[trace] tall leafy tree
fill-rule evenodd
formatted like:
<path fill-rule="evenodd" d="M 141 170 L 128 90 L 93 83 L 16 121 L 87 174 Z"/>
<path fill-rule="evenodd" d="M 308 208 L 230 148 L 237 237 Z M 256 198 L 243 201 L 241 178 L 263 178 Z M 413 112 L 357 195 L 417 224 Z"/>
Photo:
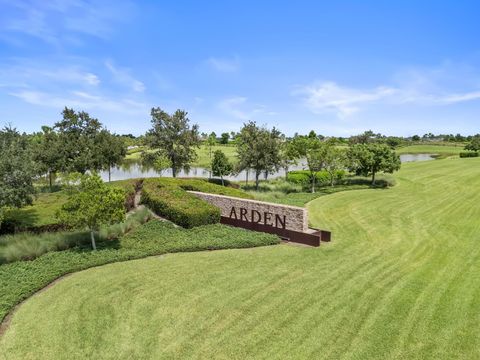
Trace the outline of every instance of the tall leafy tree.
<path fill-rule="evenodd" d="M 146 151 L 141 154 L 141 160 L 143 165 L 152 168 L 161 176 L 163 172 L 171 167 L 171 163 L 169 159 L 162 150 L 158 150 L 153 152 L 149 151 Z"/>
<path fill-rule="evenodd" d="M 221 134 L 221 136 L 220 143 L 224 145 L 228 144 L 230 136 L 231 135 L 227 132 L 225 132 Z"/>
<path fill-rule="evenodd" d="M 53 176 L 62 169 L 62 151 L 58 134 L 50 127 L 46 126 L 42 126 L 42 133 L 39 134 L 38 139 L 34 144 L 33 149 L 33 157 L 38 166 L 39 170 L 42 174 L 47 174 L 49 183 L 50 190 L 52 189 L 53 183 Z"/>
<path fill-rule="evenodd" d="M 100 131 L 95 138 L 96 160 L 94 167 L 97 168 L 108 171 L 108 175 L 109 183 L 111 180 L 111 170 L 112 168 L 121 164 L 125 157 L 127 152 L 127 148 L 123 138 L 119 136 L 115 135 L 104 129 Z"/>
<path fill-rule="evenodd" d="M 215 150 L 211 165 L 212 171 L 214 176 L 220 176 L 222 183 L 222 185 L 224 185 L 224 181 L 223 177 L 231 174 L 233 170 L 233 166 L 232 165 L 225 154 L 225 153 L 220 150 Z"/>
<path fill-rule="evenodd" d="M 316 184 L 317 174 L 323 169 L 324 165 L 324 152 L 322 148 L 322 143 L 317 137 L 309 136 L 297 136 L 293 139 L 292 146 L 294 146 L 300 157 L 304 158 L 306 160 L 307 168 L 309 176 L 309 180 L 311 188 L 311 192 L 314 193 L 316 188 Z"/>
<path fill-rule="evenodd" d="M 197 156 L 195 148 L 199 147 L 198 125 L 194 125 L 190 126 L 190 121 L 187 116 L 188 112 L 181 110 L 177 110 L 171 115 L 158 107 L 151 110 L 151 118 L 152 127 L 147 133 L 147 140 L 152 149 L 162 150 L 163 154 L 167 157 L 171 164 L 173 177 L 177 176 L 178 172 L 182 169 L 188 170 L 191 163 L 195 160 Z"/>
<path fill-rule="evenodd" d="M 465 150 L 475 151 L 476 152 L 480 151 L 480 135 L 475 135 L 471 140 L 465 147 Z"/>
<path fill-rule="evenodd" d="M 125 217 L 125 212 L 124 205 L 125 199 L 124 190 L 105 184 L 97 174 L 92 176 L 82 176 L 78 189 L 70 194 L 69 198 L 57 214 L 58 218 L 64 223 L 76 227 L 81 227 L 86 228 L 90 231 L 92 247 L 96 251 L 95 231 L 99 231 L 101 225 L 108 225 L 123 221 Z"/>
<path fill-rule="evenodd" d="M 83 174 L 88 170 L 98 170 L 102 168 L 97 145 L 95 139 L 99 134 L 102 128 L 102 124 L 97 119 L 93 118 L 86 112 L 82 111 L 76 112 L 75 110 L 65 107 L 62 113 L 63 119 L 55 124 L 54 129 L 58 132 L 59 148 L 59 152 L 61 157 L 60 166 L 61 170 L 65 172 L 78 172 Z"/>
<path fill-rule="evenodd" d="M 281 151 L 282 136 L 281 132 L 274 128 L 271 131 L 264 127 L 259 127 L 255 122 L 251 121 L 243 125 L 237 140 L 237 153 L 239 170 L 244 170 L 253 169 L 255 176 L 255 185 L 257 190 L 259 183 L 259 177 L 261 173 L 269 174 L 279 170 L 282 164 L 281 159 Z"/>
<path fill-rule="evenodd" d="M 351 145 L 348 151 L 348 156 L 350 164 L 350 169 L 358 175 L 367 176 L 371 176 L 371 182 L 374 186 L 376 175 L 379 172 L 392 173 L 400 169 L 401 164 L 399 156 L 388 145 L 379 143 L 370 143 L 366 144 L 355 144 Z"/>
<path fill-rule="evenodd" d="M 338 171 L 345 169 L 347 164 L 347 160 L 345 150 L 337 148 L 333 141 L 328 141 L 324 143 L 322 151 L 323 159 L 323 166 L 329 177 L 330 186 L 334 186 L 336 178 Z"/>
<path fill-rule="evenodd" d="M 285 140 L 281 145 L 281 160 L 282 166 L 285 171 L 285 175 L 287 179 L 288 177 L 288 172 L 290 167 L 297 164 L 297 160 L 298 160 L 300 156 L 299 152 L 297 148 L 292 140 Z"/>
<path fill-rule="evenodd" d="M 353 136 L 350 137 L 349 142 L 351 144 L 365 144 L 373 142 L 380 137 L 381 137 L 381 134 L 375 134 L 372 130 L 368 130 L 361 134 Z"/>
<path fill-rule="evenodd" d="M 0 225 L 2 221 L 4 209 L 12 207 L 18 208 L 32 203 L 35 190 L 33 183 L 34 177 L 38 170 L 33 160 L 30 146 L 26 136 L 19 134 L 16 129 L 9 127 L 0 130 Z"/>

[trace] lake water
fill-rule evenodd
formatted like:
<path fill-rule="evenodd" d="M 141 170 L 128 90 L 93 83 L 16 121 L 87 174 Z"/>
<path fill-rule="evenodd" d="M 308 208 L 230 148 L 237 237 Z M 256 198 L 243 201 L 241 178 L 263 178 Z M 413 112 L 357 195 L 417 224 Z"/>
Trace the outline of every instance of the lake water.
<path fill-rule="evenodd" d="M 112 181 L 136 178 L 143 178 L 163 176 L 166 177 L 172 177 L 172 173 L 170 169 L 165 171 L 160 174 L 151 168 L 145 167 L 135 162 L 129 162 L 117 168 L 112 169 L 111 174 L 111 179 Z M 187 172 L 183 171 L 179 172 L 178 177 L 197 177 L 208 178 L 210 174 L 209 170 L 201 167 L 193 167 Z M 435 159 L 433 154 L 404 154 L 400 155 L 401 163 L 419 161 L 426 161 Z M 247 172 L 243 171 L 236 175 L 224 177 L 225 179 L 237 181 L 245 181 L 247 176 Z M 268 176 L 269 179 L 281 177 L 285 177 L 285 172 L 283 169 Z M 290 167 L 289 170 L 301 170 L 305 168 L 305 164 L 298 164 L 300 165 Z M 104 171 L 99 173 L 104 181 L 108 181 L 108 171 Z M 248 175 L 249 180 L 253 180 L 254 175 L 251 171 Z M 264 179 L 263 174 L 260 179 Z"/>
<path fill-rule="evenodd" d="M 399 156 L 402 163 L 410 162 L 425 161 L 433 160 L 435 159 L 434 154 L 403 154 Z"/>
<path fill-rule="evenodd" d="M 136 178 L 143 178 L 163 176 L 164 177 L 172 177 L 172 173 L 171 169 L 165 170 L 160 174 L 151 168 L 145 167 L 137 163 L 130 163 L 117 168 L 112 169 L 111 174 L 111 179 L 112 181 Z M 192 167 L 189 172 L 183 171 L 178 172 L 177 177 L 197 177 L 206 178 L 210 177 L 210 171 L 207 169 L 199 167 Z M 225 176 L 224 179 L 238 181 L 245 181 L 247 177 L 247 173 L 245 170 L 234 176 Z M 281 177 L 285 177 L 285 172 L 283 169 L 273 174 L 269 174 L 268 179 Z M 103 171 L 99 173 L 104 181 L 108 181 L 108 171 Z M 300 165 L 289 167 L 289 171 L 296 170 L 302 170 L 304 167 Z M 254 173 L 250 171 L 248 175 L 248 180 L 253 180 L 254 177 Z M 260 178 L 264 179 L 263 173 Z"/>

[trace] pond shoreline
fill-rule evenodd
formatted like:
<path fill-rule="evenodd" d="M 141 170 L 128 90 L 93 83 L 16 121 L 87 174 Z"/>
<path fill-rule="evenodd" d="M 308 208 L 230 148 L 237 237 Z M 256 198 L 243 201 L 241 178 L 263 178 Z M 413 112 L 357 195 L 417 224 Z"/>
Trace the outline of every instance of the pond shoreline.
<path fill-rule="evenodd" d="M 146 178 L 162 176 L 163 177 L 172 177 L 171 169 L 165 170 L 160 174 L 151 168 L 143 166 L 139 162 L 130 160 L 123 165 L 119 167 L 112 169 L 111 174 L 111 181 L 132 179 L 135 178 Z M 434 160 L 440 156 L 438 154 L 424 153 L 414 153 L 410 154 L 401 154 L 400 157 L 402 163 Z M 190 177 L 207 178 L 211 177 L 211 173 L 209 169 L 202 167 L 191 167 L 190 171 L 181 171 L 178 173 L 178 177 Z M 224 179 L 232 181 L 245 181 L 246 179 L 253 180 L 254 177 L 252 172 L 243 171 L 234 176 L 225 176 Z M 287 176 L 284 169 L 268 176 L 269 179 L 273 179 Z M 290 166 L 289 171 L 302 170 L 304 169 L 306 165 L 302 163 L 295 166 Z M 103 171 L 99 173 L 104 181 L 108 181 L 109 177 L 108 171 Z M 262 181 L 265 176 L 261 176 Z"/>

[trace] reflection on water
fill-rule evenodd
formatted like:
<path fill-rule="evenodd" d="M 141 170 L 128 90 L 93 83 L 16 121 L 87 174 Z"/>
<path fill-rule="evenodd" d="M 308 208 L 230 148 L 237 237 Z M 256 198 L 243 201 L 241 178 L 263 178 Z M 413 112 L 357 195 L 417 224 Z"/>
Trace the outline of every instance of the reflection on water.
<path fill-rule="evenodd" d="M 112 181 L 136 178 L 143 178 L 163 176 L 164 177 L 172 177 L 172 173 L 171 169 L 165 170 L 160 174 L 150 167 L 144 166 L 136 162 L 128 162 L 117 168 L 112 168 L 111 173 L 111 179 Z M 207 178 L 211 176 L 208 169 L 200 167 L 193 167 L 188 171 L 181 171 L 176 175 L 179 177 L 198 177 Z M 246 170 L 239 173 L 233 176 L 227 176 L 223 178 L 229 180 L 242 181 L 246 180 L 247 174 Z M 283 169 L 275 173 L 267 175 L 269 179 L 285 176 L 285 172 Z M 104 181 L 108 181 L 109 176 L 107 171 L 101 171 L 100 175 Z M 301 170 L 305 167 L 301 164 L 299 165 L 290 167 L 289 170 Z M 248 180 L 253 180 L 254 174 L 250 171 L 248 175 Z M 263 179 L 265 175 L 261 174 L 261 179 Z"/>
<path fill-rule="evenodd" d="M 171 169 L 165 170 L 160 174 L 150 167 L 144 166 L 137 162 L 133 161 L 129 161 L 117 168 L 113 168 L 111 172 L 111 181 L 135 178 L 140 178 L 164 176 L 165 177 L 172 177 L 172 173 Z M 200 167 L 192 167 L 188 172 L 182 171 L 178 172 L 178 177 L 201 177 L 206 178 L 210 177 L 210 172 L 208 169 Z M 432 154 L 404 154 L 400 156 L 401 162 L 424 161 L 435 159 Z M 242 181 L 246 180 L 247 174 L 245 170 L 236 175 L 224 177 L 225 179 L 238 181 Z M 268 176 L 269 179 L 281 177 L 285 177 L 285 172 L 283 169 Z M 306 168 L 305 164 L 302 161 L 300 164 L 289 168 L 290 171 L 295 170 L 301 170 Z M 99 173 L 104 181 L 108 181 L 108 171 L 104 171 Z M 248 175 L 249 180 L 253 180 L 254 175 L 251 171 Z M 262 173 L 261 178 L 262 180 L 264 178 Z"/>
<path fill-rule="evenodd" d="M 409 162 L 426 161 L 433 160 L 435 159 L 434 154 L 403 154 L 399 156 L 402 163 Z"/>

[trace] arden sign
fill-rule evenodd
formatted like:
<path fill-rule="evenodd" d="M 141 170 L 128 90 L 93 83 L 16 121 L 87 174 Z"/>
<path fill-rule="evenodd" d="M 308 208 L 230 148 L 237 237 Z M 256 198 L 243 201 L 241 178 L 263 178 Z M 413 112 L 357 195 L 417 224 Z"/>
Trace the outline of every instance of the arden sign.
<path fill-rule="evenodd" d="M 276 234 L 285 239 L 293 242 L 297 242 L 314 246 L 319 246 L 321 241 L 330 241 L 330 232 L 313 229 L 309 229 L 308 224 L 308 214 L 305 208 L 270 203 L 221 195 L 190 191 L 193 194 L 217 207 L 221 209 L 221 222 L 229 225 L 246 228 L 252 230 Z"/>
<path fill-rule="evenodd" d="M 246 208 L 240 208 L 237 210 L 233 205 L 232 207 L 229 216 L 230 219 L 245 221 L 255 223 L 260 223 L 266 226 L 273 226 L 279 228 L 286 229 L 286 215 L 280 215 L 265 211 L 262 214 L 260 211 L 253 209 L 249 212 Z"/>

